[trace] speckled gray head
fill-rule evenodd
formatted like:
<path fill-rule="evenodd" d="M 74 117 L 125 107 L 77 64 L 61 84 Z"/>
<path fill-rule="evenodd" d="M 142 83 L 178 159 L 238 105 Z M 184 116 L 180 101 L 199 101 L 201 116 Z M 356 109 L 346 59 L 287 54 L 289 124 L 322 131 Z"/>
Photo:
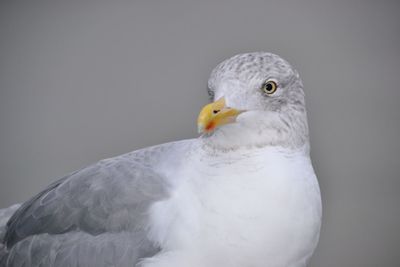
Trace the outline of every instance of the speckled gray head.
<path fill-rule="evenodd" d="M 263 52 L 253 52 L 234 56 L 220 63 L 212 72 L 208 82 L 208 88 L 210 96 L 214 101 L 224 97 L 227 106 L 232 108 L 246 111 L 237 116 L 235 123 L 226 123 L 204 136 L 209 144 L 215 147 L 232 149 L 244 146 L 278 146 L 296 148 L 308 144 L 308 130 L 305 106 L 305 99 L 302 82 L 297 71 L 285 60 L 274 54 Z"/>

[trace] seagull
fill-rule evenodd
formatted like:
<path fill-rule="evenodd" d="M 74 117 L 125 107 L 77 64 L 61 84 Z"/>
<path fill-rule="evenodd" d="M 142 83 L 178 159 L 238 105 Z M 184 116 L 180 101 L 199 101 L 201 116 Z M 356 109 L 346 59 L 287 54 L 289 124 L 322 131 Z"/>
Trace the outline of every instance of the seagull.
<path fill-rule="evenodd" d="M 200 137 L 158 145 L 138 150 L 112 158 L 105 159 L 63 177 L 23 204 L 0 212 L 0 244 L 0 266 L 82 266 L 195 267 L 305 267 L 318 244 L 322 211 L 320 190 L 310 157 L 309 137 L 303 85 L 298 73 L 289 63 L 277 55 L 265 52 L 253 52 L 236 55 L 220 63 L 212 72 L 208 82 L 208 92 L 213 102 L 206 105 L 200 111 L 197 121 Z"/>

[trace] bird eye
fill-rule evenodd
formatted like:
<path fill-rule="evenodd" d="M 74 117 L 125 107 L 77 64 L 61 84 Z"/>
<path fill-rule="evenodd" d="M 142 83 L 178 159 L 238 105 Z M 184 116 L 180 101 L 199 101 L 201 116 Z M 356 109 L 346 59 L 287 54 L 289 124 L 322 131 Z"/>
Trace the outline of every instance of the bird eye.
<path fill-rule="evenodd" d="M 263 92 L 267 94 L 267 95 L 271 95 L 277 90 L 277 86 L 276 82 L 275 82 L 271 80 L 264 82 L 261 88 Z"/>

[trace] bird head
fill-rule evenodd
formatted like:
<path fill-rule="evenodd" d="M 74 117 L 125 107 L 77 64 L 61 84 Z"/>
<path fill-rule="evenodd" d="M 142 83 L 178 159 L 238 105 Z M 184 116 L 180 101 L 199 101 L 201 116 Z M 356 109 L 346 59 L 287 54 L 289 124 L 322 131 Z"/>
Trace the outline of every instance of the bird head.
<path fill-rule="evenodd" d="M 308 140 L 308 130 L 305 106 L 305 100 L 302 82 L 298 74 L 287 61 L 274 54 L 263 52 L 256 52 L 252 53 L 240 54 L 221 62 L 212 72 L 208 84 L 208 90 L 213 102 L 208 104 L 200 111 L 197 122 L 199 131 L 212 145 L 232 148 L 242 146 L 262 146 L 269 145 L 294 146 L 304 145 Z"/>

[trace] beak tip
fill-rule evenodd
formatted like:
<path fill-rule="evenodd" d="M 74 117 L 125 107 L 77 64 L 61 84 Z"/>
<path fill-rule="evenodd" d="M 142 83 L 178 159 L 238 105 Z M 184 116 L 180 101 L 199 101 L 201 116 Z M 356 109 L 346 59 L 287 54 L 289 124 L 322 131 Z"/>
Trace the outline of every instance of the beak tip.
<path fill-rule="evenodd" d="M 200 125 L 198 125 L 198 134 L 202 134 L 204 131 L 204 127 Z"/>

